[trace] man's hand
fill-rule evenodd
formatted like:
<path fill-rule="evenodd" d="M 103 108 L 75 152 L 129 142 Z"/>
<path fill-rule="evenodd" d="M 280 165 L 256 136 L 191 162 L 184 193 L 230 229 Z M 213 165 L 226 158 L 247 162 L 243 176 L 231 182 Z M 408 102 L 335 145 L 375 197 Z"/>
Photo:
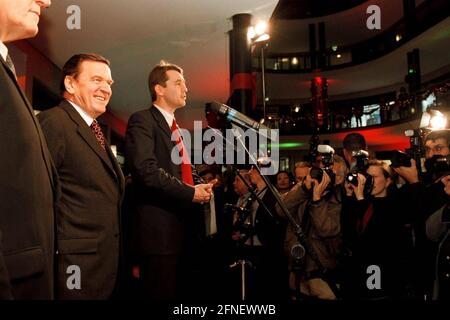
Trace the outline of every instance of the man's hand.
<path fill-rule="evenodd" d="M 211 196 L 213 184 L 209 183 L 207 184 L 199 184 L 194 186 L 195 190 L 194 196 L 192 202 L 198 203 L 202 203 L 209 202 Z"/>
<path fill-rule="evenodd" d="M 366 181 L 366 177 L 363 175 L 359 173 L 357 174 L 358 186 L 356 186 L 356 187 L 352 185 L 357 200 L 363 200 L 364 198 L 364 188 Z"/>
<path fill-rule="evenodd" d="M 446 194 L 450 196 L 450 175 L 448 175 L 444 177 L 441 180 L 441 181 L 444 185 L 445 186 L 444 188 L 444 192 L 445 190 Z"/>
<path fill-rule="evenodd" d="M 325 191 L 331 180 L 329 176 L 326 172 L 327 171 L 323 171 L 323 174 L 322 179 L 320 183 L 315 179 L 312 179 L 314 185 L 313 188 L 313 201 L 317 201 L 321 199 L 323 192 Z"/>
<path fill-rule="evenodd" d="M 403 167 L 393 168 L 394 170 L 410 184 L 419 182 L 418 173 L 415 160 L 411 158 L 411 167 Z"/>

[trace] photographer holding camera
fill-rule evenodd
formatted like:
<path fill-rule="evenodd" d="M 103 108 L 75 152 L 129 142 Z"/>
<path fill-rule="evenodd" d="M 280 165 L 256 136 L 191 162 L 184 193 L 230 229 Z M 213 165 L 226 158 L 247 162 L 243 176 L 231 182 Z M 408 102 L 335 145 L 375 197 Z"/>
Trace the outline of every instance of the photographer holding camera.
<path fill-rule="evenodd" d="M 321 158 L 320 165 L 312 168 L 307 176 L 287 193 L 283 196 L 283 200 L 287 207 L 303 230 L 306 240 L 316 253 L 321 264 L 328 270 L 333 270 L 336 265 L 336 256 L 341 243 L 340 232 L 340 214 L 341 210 L 342 186 L 346 171 L 345 162 L 341 157 L 334 156 L 334 149 L 326 145 L 319 145 L 318 152 Z M 297 262 L 291 255 L 295 248 L 299 246 L 298 240 L 294 230 L 289 226 L 287 230 L 285 244 L 285 252 L 289 256 L 290 278 L 289 283 L 292 291 L 299 289 L 301 294 L 307 297 L 330 300 L 336 299 L 336 293 L 332 290 L 333 286 L 329 282 L 328 276 L 324 277 L 308 251 L 303 257 L 298 257 Z"/>
<path fill-rule="evenodd" d="M 426 232 L 428 239 L 438 244 L 438 250 L 436 258 L 437 264 L 434 282 L 433 299 L 437 300 L 450 299 L 450 218 L 450 176 L 448 175 L 441 180 L 444 185 L 444 190 L 447 196 L 447 203 L 440 208 L 427 219 L 426 226 Z"/>
<path fill-rule="evenodd" d="M 403 165 L 399 166 L 393 166 L 395 171 L 409 183 L 398 190 L 398 195 L 405 200 L 405 212 L 409 215 L 408 219 L 414 225 L 414 243 L 416 259 L 415 268 L 416 289 L 419 294 L 424 296 L 425 299 L 432 294 L 435 265 L 435 259 L 437 251 L 436 244 L 429 241 L 426 236 L 425 228 L 425 224 L 428 218 L 437 210 L 447 204 L 448 196 L 444 191 L 443 184 L 450 171 L 450 152 L 449 148 L 450 134 L 449 130 L 439 130 L 430 132 L 424 139 L 425 159 L 426 176 L 420 181 L 415 159 L 410 159 L 410 166 Z"/>
<path fill-rule="evenodd" d="M 388 165 L 378 160 L 370 160 L 366 171 L 357 173 L 357 181 L 351 181 L 347 180 L 345 184 L 346 192 L 342 206 L 342 234 L 347 255 L 342 262 L 342 288 L 344 297 L 351 298 L 374 299 L 385 299 L 403 297 L 407 286 L 407 280 L 404 273 L 408 257 L 406 257 L 408 240 L 403 228 L 404 223 L 400 213 L 402 209 L 402 203 L 396 198 L 388 193 L 388 189 L 392 182 L 392 174 Z M 369 179 L 373 181 L 371 186 L 367 187 Z"/>

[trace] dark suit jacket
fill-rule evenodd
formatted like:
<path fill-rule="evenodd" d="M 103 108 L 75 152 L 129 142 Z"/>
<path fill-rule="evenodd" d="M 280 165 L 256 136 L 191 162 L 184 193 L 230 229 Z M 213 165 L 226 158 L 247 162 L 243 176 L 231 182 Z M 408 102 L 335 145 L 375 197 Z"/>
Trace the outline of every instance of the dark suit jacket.
<path fill-rule="evenodd" d="M 122 172 L 108 145 L 105 152 L 101 147 L 91 129 L 69 102 L 63 101 L 59 106 L 40 113 L 38 117 L 41 123 L 51 153 L 60 178 L 62 194 L 56 205 L 57 239 L 57 298 L 64 299 L 104 299 L 110 296 L 115 285 L 118 269 L 119 247 L 119 216 L 121 201 L 124 189 L 124 180 Z M 69 276 L 66 272 L 69 265 L 76 265 L 80 267 L 81 273 L 81 290 L 69 290 L 66 283 Z"/>
<path fill-rule="evenodd" d="M 38 122 L 35 117 L 31 106 L 24 94 L 19 87 L 12 73 L 6 66 L 0 55 L 0 193 L 1 197 L 0 206 L 0 299 L 53 299 L 54 218 L 53 210 L 56 175 L 46 143 Z"/>
<path fill-rule="evenodd" d="M 138 250 L 141 255 L 156 254 L 179 254 L 182 248 L 186 230 L 193 230 L 185 227 L 191 223 L 193 215 L 192 208 L 192 201 L 195 189 L 181 182 L 181 166 L 174 164 L 171 160 L 171 152 L 175 145 L 171 140 L 171 131 L 164 117 L 156 107 L 151 108 L 134 113 L 129 120 L 126 135 L 126 161 L 131 172 L 134 186 L 134 193 L 137 217 Z"/>

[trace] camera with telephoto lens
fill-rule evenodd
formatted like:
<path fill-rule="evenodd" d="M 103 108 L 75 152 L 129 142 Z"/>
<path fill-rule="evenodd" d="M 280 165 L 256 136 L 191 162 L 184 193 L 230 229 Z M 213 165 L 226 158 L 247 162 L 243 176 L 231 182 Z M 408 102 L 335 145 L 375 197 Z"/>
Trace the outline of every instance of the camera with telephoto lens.
<path fill-rule="evenodd" d="M 356 160 L 356 165 L 352 170 L 346 177 L 346 181 L 350 183 L 356 187 L 358 185 L 358 181 L 357 177 L 358 173 L 363 175 L 366 179 L 364 187 L 364 196 L 366 197 L 370 195 L 372 190 L 374 181 L 372 176 L 366 172 L 369 166 L 369 155 L 367 151 L 363 150 L 358 150 L 356 151 L 352 151 L 352 155 Z"/>
<path fill-rule="evenodd" d="M 395 168 L 402 167 L 411 167 L 411 159 L 412 159 L 410 155 L 404 152 L 398 150 L 394 150 L 393 152 L 392 150 L 391 163 L 391 167 Z"/>
<path fill-rule="evenodd" d="M 425 167 L 427 171 L 427 172 L 431 174 L 433 180 L 437 180 L 445 176 L 450 175 L 450 155 L 445 156 L 439 155 L 434 155 L 434 156 L 430 158 L 425 161 Z"/>
<path fill-rule="evenodd" d="M 328 174 L 331 180 L 329 186 L 333 186 L 335 181 L 335 175 L 331 167 L 334 162 L 333 156 L 334 154 L 334 150 L 331 146 L 327 145 L 318 145 L 317 150 L 318 154 L 320 157 L 320 161 L 323 165 L 323 169 L 317 166 L 313 166 L 310 171 L 310 175 L 312 179 L 316 179 L 320 183 L 322 180 L 324 170 Z"/>

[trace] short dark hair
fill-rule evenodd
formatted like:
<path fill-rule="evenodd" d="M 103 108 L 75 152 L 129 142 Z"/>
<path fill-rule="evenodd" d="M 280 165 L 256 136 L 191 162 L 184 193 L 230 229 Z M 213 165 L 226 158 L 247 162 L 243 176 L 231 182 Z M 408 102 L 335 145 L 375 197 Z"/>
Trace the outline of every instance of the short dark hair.
<path fill-rule="evenodd" d="M 363 150 L 367 149 L 366 148 L 366 141 L 363 135 L 362 135 L 358 133 L 350 133 L 345 136 L 343 142 L 343 148 L 350 152 L 352 151 Z"/>
<path fill-rule="evenodd" d="M 148 84 L 152 100 L 153 103 L 157 98 L 155 88 L 156 84 L 165 87 L 165 82 L 168 80 L 167 71 L 172 70 L 179 72 L 181 74 L 183 74 L 183 69 L 177 65 L 169 63 L 161 59 L 160 63 L 155 66 L 150 73 L 148 79 Z"/>
<path fill-rule="evenodd" d="M 433 141 L 437 140 L 438 139 L 442 139 L 446 140 L 448 146 L 450 146 L 450 131 L 445 129 L 443 130 L 438 130 L 432 131 L 425 136 L 424 143 L 425 143 L 430 140 Z"/>
<path fill-rule="evenodd" d="M 80 65 L 85 61 L 92 61 L 104 63 L 110 67 L 110 61 L 104 57 L 98 54 L 94 53 L 83 53 L 77 54 L 72 56 L 64 65 L 62 71 L 62 77 L 60 83 L 60 92 L 62 93 L 66 90 L 64 82 L 66 76 L 71 76 L 75 78 L 78 76 L 79 72 Z"/>

